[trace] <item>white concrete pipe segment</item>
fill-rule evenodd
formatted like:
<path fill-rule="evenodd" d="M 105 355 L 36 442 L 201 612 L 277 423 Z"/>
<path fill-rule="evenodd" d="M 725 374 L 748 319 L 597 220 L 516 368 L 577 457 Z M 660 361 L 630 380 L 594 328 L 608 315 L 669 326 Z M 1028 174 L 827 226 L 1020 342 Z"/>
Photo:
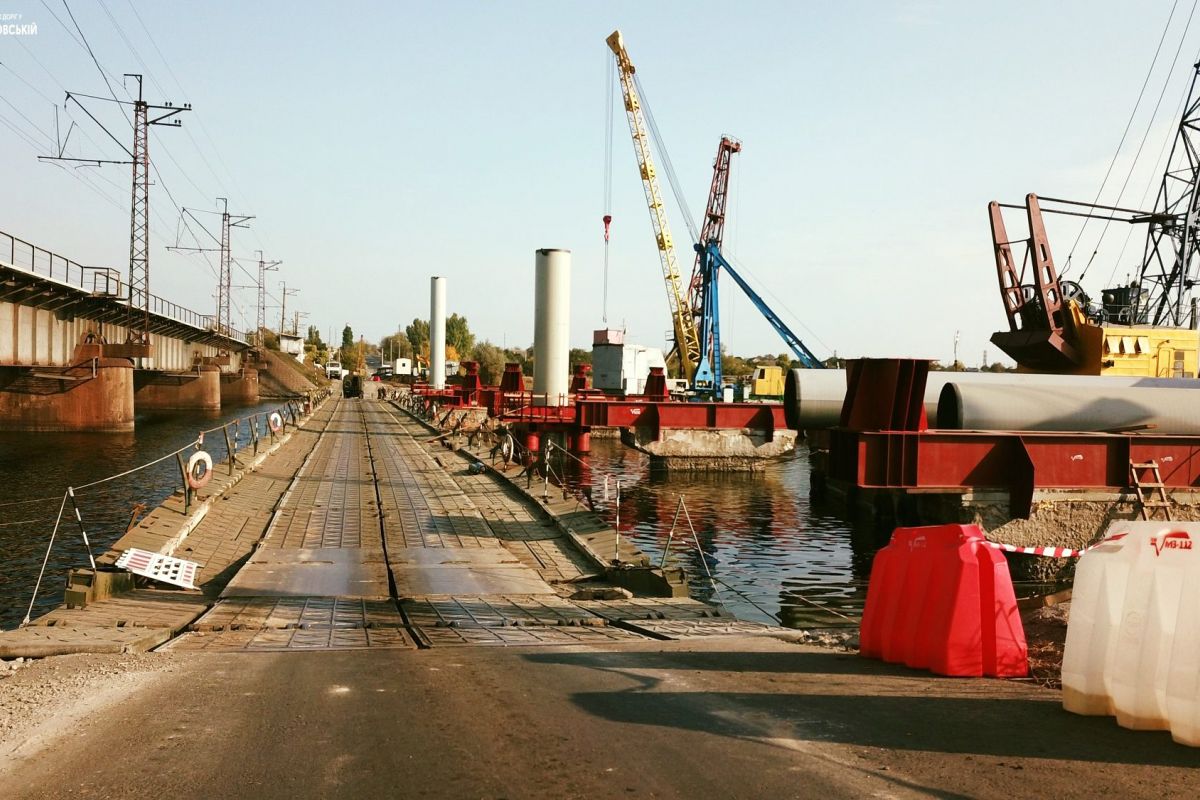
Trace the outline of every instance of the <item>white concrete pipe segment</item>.
<path fill-rule="evenodd" d="M 929 372 L 924 399 L 927 417 L 932 425 L 938 418 L 938 408 L 943 387 L 950 383 L 985 386 L 993 392 L 1004 386 L 1052 386 L 1075 387 L 1095 393 L 1123 387 L 1171 389 L 1200 389 L 1200 380 L 1117 376 L 1076 376 L 1016 373 L 954 372 Z M 838 369 L 794 369 L 787 372 L 785 379 L 784 409 L 788 427 L 795 430 L 812 430 L 832 427 L 838 424 L 847 386 L 846 371 Z"/>
<path fill-rule="evenodd" d="M 1040 385 L 964 383 L 950 382 L 942 386 L 936 418 L 937 427 L 945 429 L 1091 432 L 1147 429 L 1151 433 L 1166 435 L 1200 435 L 1200 396 L 1191 388 L 1169 388 L 1138 386 Z"/>
<path fill-rule="evenodd" d="M 431 278 L 430 346 L 429 385 L 436 390 L 444 390 L 446 383 L 445 335 L 446 309 L 446 278 L 436 276 Z"/>
<path fill-rule="evenodd" d="M 561 249 L 538 249 L 535 258 L 534 400 L 535 405 L 559 406 L 567 404 L 570 376 L 569 354 L 571 251 Z"/>

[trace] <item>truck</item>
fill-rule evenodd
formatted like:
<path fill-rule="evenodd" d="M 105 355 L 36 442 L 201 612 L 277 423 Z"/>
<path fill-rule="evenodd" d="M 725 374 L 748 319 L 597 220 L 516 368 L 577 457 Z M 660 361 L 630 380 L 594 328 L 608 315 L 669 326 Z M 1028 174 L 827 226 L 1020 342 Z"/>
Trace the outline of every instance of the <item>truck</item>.
<path fill-rule="evenodd" d="M 345 372 L 338 361 L 330 361 L 326 363 L 325 368 L 327 378 L 331 380 L 340 379 L 344 376 Z"/>

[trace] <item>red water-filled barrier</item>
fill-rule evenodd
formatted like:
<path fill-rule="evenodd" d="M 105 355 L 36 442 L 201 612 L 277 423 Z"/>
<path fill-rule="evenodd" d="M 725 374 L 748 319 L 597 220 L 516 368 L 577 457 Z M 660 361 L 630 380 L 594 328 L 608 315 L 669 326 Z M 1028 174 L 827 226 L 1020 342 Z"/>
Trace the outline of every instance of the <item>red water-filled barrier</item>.
<path fill-rule="evenodd" d="M 949 676 L 1021 677 L 1028 673 L 1026 641 L 1007 564 L 1002 553 L 988 546 L 981 530 L 975 525 L 943 525 L 895 529 L 890 543 L 875 555 L 860 632 L 860 654 Z"/>

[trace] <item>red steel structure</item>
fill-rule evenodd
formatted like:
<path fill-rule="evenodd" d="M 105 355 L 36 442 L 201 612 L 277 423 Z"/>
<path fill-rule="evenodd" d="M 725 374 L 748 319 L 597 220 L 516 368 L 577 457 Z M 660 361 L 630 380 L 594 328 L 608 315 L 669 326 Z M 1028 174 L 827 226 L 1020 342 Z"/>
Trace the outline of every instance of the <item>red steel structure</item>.
<path fill-rule="evenodd" d="M 1029 518 L 1034 492 L 1040 489 L 1087 489 L 1122 493 L 1130 488 L 1130 463 L 1158 462 L 1164 485 L 1176 489 L 1200 489 L 1200 437 L 1125 433 L 1101 433 L 928 430 L 921 408 L 929 362 L 904 359 L 862 359 L 849 363 L 848 388 L 840 426 L 830 431 L 828 478 L 855 488 L 923 492 L 942 490 L 948 493 L 982 489 L 1008 491 L 1012 517 Z"/>

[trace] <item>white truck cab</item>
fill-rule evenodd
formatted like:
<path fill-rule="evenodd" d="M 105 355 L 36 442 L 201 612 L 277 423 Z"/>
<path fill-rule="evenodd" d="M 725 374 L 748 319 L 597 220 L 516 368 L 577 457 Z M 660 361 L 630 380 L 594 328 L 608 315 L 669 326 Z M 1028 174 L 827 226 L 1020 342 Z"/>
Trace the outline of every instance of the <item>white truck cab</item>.
<path fill-rule="evenodd" d="M 326 375 L 328 379 L 341 379 L 344 373 L 339 361 L 329 361 L 325 366 Z"/>

